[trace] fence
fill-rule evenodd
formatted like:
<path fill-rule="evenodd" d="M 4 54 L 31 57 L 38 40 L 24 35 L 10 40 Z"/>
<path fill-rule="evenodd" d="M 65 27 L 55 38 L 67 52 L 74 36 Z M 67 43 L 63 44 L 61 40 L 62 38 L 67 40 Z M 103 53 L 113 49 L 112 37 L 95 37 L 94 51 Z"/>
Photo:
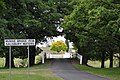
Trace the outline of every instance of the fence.
<path fill-rule="evenodd" d="M 77 53 L 76 56 L 80 61 L 80 64 L 82 64 L 82 55 L 81 55 Z"/>

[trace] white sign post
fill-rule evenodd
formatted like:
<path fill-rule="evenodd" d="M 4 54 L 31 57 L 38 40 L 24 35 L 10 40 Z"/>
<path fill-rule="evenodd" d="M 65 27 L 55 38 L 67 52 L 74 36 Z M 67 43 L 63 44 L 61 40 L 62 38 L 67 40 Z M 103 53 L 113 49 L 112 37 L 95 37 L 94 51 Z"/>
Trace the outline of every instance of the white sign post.
<path fill-rule="evenodd" d="M 4 41 L 4 45 L 7 46 L 9 46 L 9 64 L 10 76 L 9 80 L 11 80 L 11 46 L 28 46 L 27 50 L 28 48 L 28 80 L 30 80 L 30 73 L 29 60 L 29 46 L 35 46 L 35 39 L 5 39 Z"/>
<path fill-rule="evenodd" d="M 30 61 L 29 54 L 29 45 L 27 49 L 28 49 L 28 80 L 30 80 L 30 68 L 29 65 L 30 67 L 29 59 Z"/>
<path fill-rule="evenodd" d="M 9 79 L 11 80 L 11 46 L 9 46 L 9 69 L 10 73 L 9 76 L 10 78 Z"/>

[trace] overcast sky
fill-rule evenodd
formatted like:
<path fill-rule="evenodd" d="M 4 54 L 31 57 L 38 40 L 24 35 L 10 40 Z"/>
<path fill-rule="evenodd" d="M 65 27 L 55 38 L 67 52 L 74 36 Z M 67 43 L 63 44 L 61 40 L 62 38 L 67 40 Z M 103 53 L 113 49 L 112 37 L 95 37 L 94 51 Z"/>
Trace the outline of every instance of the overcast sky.
<path fill-rule="evenodd" d="M 46 47 L 47 44 L 49 45 L 50 45 L 55 41 L 63 40 L 61 41 L 65 42 L 66 38 L 65 40 L 64 36 L 56 36 L 58 37 L 53 37 L 53 39 L 48 38 L 47 41 L 47 43 L 45 42 L 41 45 L 42 44 L 40 44 L 36 46 L 42 47 Z M 72 45 L 72 43 L 73 42 L 69 43 L 70 48 L 74 47 Z"/>

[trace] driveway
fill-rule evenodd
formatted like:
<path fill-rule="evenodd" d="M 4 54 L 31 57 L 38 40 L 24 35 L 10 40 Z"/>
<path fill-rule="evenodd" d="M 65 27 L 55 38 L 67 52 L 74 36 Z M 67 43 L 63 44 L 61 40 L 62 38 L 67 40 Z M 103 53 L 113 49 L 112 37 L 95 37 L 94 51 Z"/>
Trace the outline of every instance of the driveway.
<path fill-rule="evenodd" d="M 102 77 L 91 74 L 83 71 L 78 70 L 72 66 L 71 61 L 68 59 L 53 59 L 53 62 L 52 63 L 48 68 L 57 74 L 57 75 L 61 77 L 65 80 L 111 80 L 103 77 Z"/>

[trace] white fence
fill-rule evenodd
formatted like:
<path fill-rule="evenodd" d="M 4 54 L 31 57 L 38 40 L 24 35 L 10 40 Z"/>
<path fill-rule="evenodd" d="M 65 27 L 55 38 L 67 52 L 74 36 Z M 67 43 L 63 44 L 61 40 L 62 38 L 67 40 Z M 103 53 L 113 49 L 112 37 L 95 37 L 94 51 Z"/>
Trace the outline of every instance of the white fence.
<path fill-rule="evenodd" d="M 49 54 L 51 53 L 46 54 L 46 57 L 49 58 L 72 58 L 72 54 L 70 53 L 65 52 L 67 53 L 63 54 Z"/>
<path fill-rule="evenodd" d="M 42 56 L 42 63 L 44 63 L 44 59 L 45 57 L 48 58 L 73 58 L 77 57 L 79 60 L 81 65 L 82 63 L 82 55 L 78 54 L 79 53 L 75 54 L 70 53 L 60 54 L 54 54 L 46 53 L 48 54 L 40 53 L 42 54 L 38 54 Z"/>
<path fill-rule="evenodd" d="M 80 64 L 82 64 L 82 55 L 81 55 L 77 53 L 76 56 L 80 61 Z"/>

